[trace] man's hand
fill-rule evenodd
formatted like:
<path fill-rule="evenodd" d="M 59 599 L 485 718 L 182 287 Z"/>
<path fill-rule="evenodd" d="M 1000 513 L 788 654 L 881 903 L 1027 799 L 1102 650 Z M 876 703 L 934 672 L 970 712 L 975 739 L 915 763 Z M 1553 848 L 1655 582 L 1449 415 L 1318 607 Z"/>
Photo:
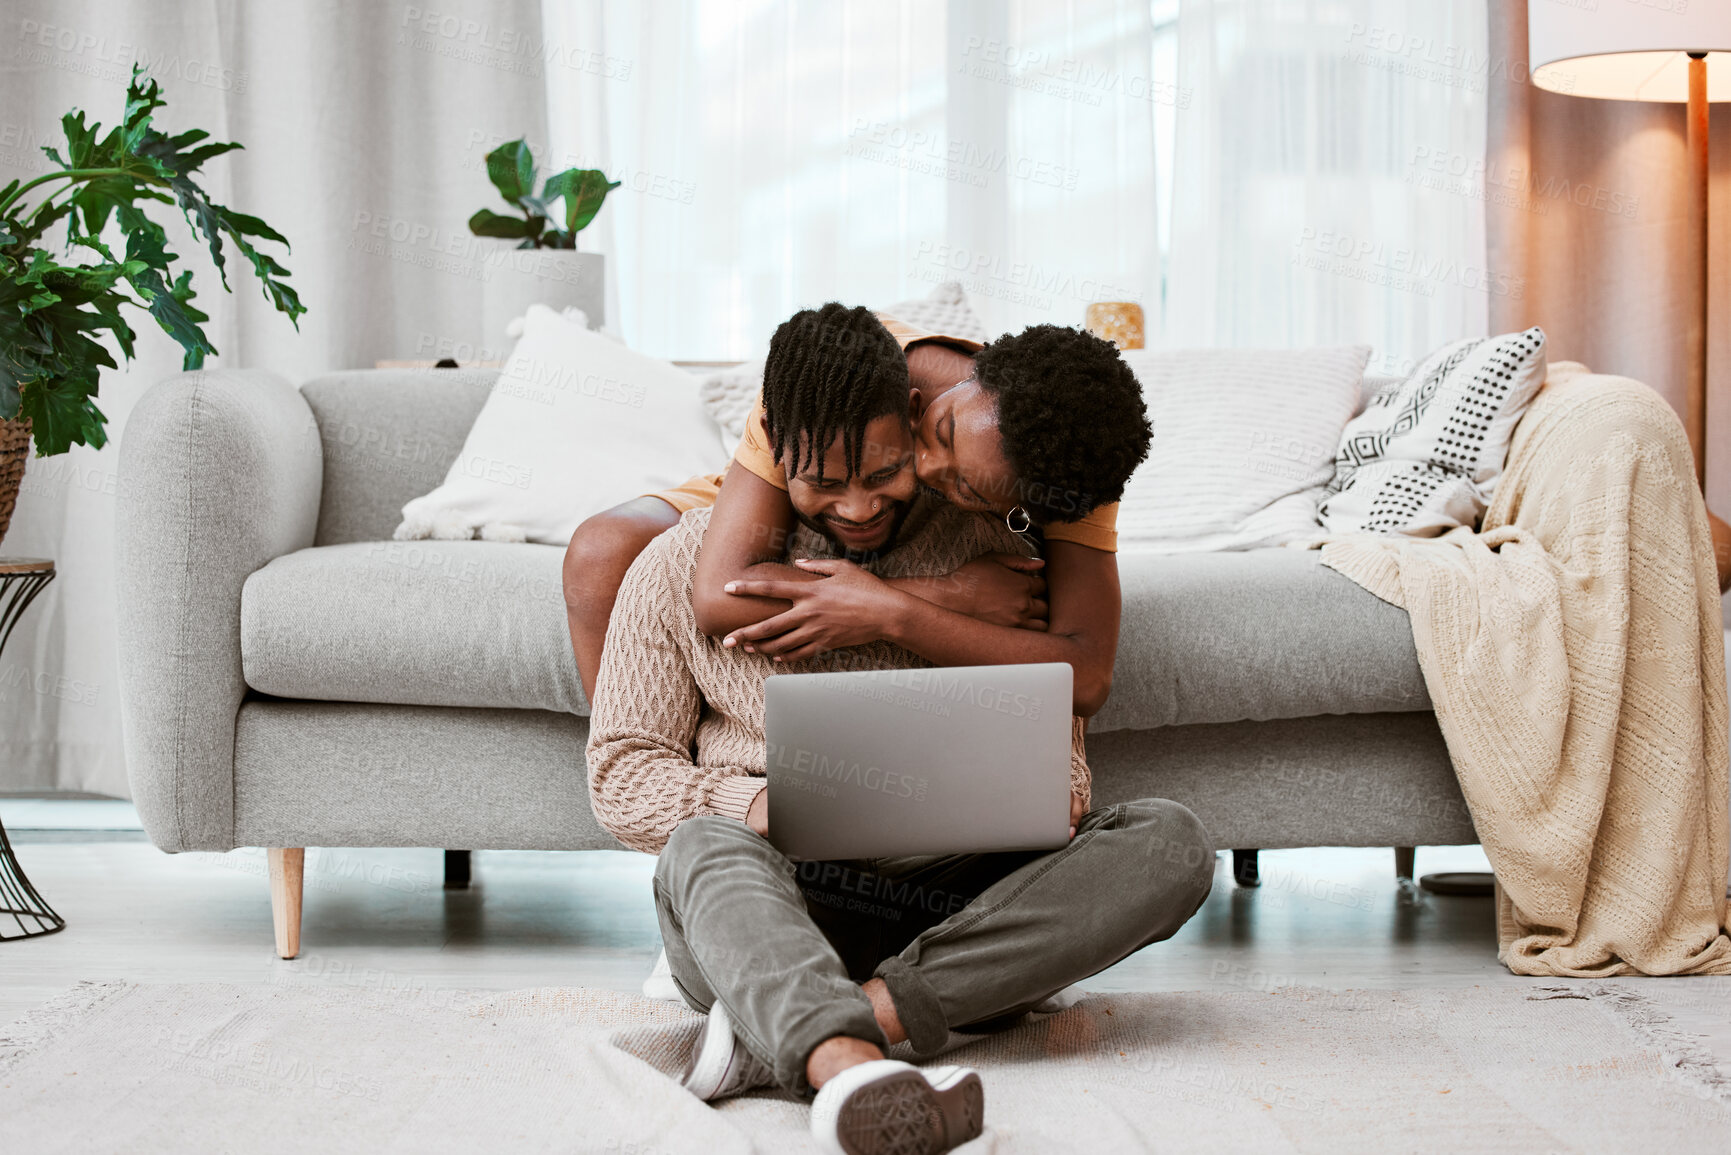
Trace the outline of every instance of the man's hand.
<path fill-rule="evenodd" d="M 830 559 L 799 559 L 795 564 L 805 571 L 824 576 L 824 580 L 807 582 L 745 579 L 728 582 L 724 588 L 731 595 L 785 599 L 793 603 L 791 609 L 726 635 L 725 647 L 741 646 L 748 652 L 761 652 L 780 662 L 799 661 L 835 649 L 864 644 L 884 637 L 885 624 L 895 617 L 900 599 L 910 598 L 852 562 Z"/>
<path fill-rule="evenodd" d="M 1082 796 L 1073 792 L 1071 795 L 1069 836 L 1072 840 L 1075 836 L 1080 822 L 1089 810 L 1087 802 Z"/>
<path fill-rule="evenodd" d="M 968 562 L 949 575 L 933 580 L 936 604 L 991 624 L 1042 631 L 1047 629 L 1049 611 L 1042 560 L 1001 552 L 982 555 Z"/>
<path fill-rule="evenodd" d="M 747 826 L 760 836 L 767 837 L 768 822 L 767 813 L 767 785 L 755 795 L 749 807 L 746 819 Z"/>

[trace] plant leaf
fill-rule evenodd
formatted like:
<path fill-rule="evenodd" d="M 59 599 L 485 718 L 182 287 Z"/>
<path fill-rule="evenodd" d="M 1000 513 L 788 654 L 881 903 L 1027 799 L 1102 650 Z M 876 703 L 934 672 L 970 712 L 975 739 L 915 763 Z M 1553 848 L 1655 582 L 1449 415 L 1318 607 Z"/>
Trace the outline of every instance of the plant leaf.
<path fill-rule="evenodd" d="M 103 444 L 102 415 L 88 399 L 95 393 L 100 369 L 116 365 L 108 350 L 94 338 L 104 329 L 114 328 L 128 349 L 132 335 L 111 306 L 94 304 L 106 295 L 111 296 L 118 271 L 113 266 L 94 268 L 57 266 L 47 252 L 33 250 L 21 270 L 0 279 L 0 417 L 28 416 L 38 421 L 34 437 L 39 453 L 62 453 L 71 443 Z"/>
<path fill-rule="evenodd" d="M 574 234 L 588 226 L 602 207 L 608 193 L 613 189 L 619 187 L 621 182 L 609 182 L 601 170 L 576 170 L 573 189 L 566 199 L 566 230 Z"/>
<path fill-rule="evenodd" d="M 268 254 L 259 251 L 248 238 L 250 234 L 283 240 L 280 236 L 260 219 L 241 214 L 220 206 L 215 206 L 221 224 L 231 241 L 252 266 L 266 297 L 278 311 L 284 313 L 298 331 L 298 317 L 306 312 L 295 289 L 284 280 L 290 271 Z"/>
<path fill-rule="evenodd" d="M 156 81 L 145 76 L 142 66 L 134 63 L 129 84 L 124 116 L 124 135 L 120 146 L 127 152 L 136 152 L 139 145 L 152 130 L 151 120 L 154 110 L 165 106 L 165 101 L 160 98 L 160 85 Z"/>
<path fill-rule="evenodd" d="M 567 213 L 569 213 L 569 199 L 576 189 L 580 170 L 573 168 L 549 175 L 543 187 L 541 199 L 547 205 L 560 198 L 567 198 Z"/>
<path fill-rule="evenodd" d="M 97 236 L 102 233 L 113 210 L 120 205 L 130 203 L 136 196 L 136 182 L 130 177 L 117 176 L 97 178 L 82 184 L 75 189 L 68 203 L 78 211 L 85 235 Z"/>
<path fill-rule="evenodd" d="M 218 206 L 224 228 L 235 235 L 243 235 L 256 236 L 262 239 L 277 242 L 289 247 L 288 240 L 261 219 L 222 206 Z"/>
<path fill-rule="evenodd" d="M 183 270 L 176 279 L 169 293 L 157 296 L 151 303 L 150 311 L 160 324 L 183 348 L 183 370 L 194 370 L 202 367 L 205 355 L 217 353 L 200 326 L 209 317 L 189 303 L 196 294 L 191 285 L 191 270 Z"/>
<path fill-rule="evenodd" d="M 101 125 L 85 126 L 85 115 L 82 110 L 75 110 L 64 115 L 60 121 L 67 141 L 67 153 L 66 168 L 84 168 L 103 167 L 104 156 L 99 153 L 97 135 Z"/>
<path fill-rule="evenodd" d="M 471 232 L 478 236 L 501 238 L 532 238 L 539 235 L 534 223 L 531 219 L 500 214 L 487 209 L 481 209 L 471 216 L 468 225 Z"/>
<path fill-rule="evenodd" d="M 28 222 L 8 221 L 8 231 L 12 233 L 15 241 L 6 248 L 22 251 L 41 237 L 53 223 L 72 211 L 72 200 L 57 202 L 45 201 L 31 216 Z"/>
<path fill-rule="evenodd" d="M 32 436 L 39 455 L 45 456 L 66 452 L 72 444 L 87 444 L 97 449 L 106 443 L 105 417 L 92 401 L 96 379 L 92 376 L 88 379 L 65 377 L 50 381 L 34 381 L 21 394 L 18 414 L 33 421 Z"/>
<path fill-rule="evenodd" d="M 215 204 L 195 179 L 202 164 L 241 145 L 211 141 L 207 132 L 195 128 L 170 136 L 153 127 L 153 114 L 164 106 L 160 86 L 135 64 L 121 124 L 105 132 L 77 109 L 62 118 L 66 155 L 46 146 L 42 151 L 59 169 L 113 170 L 74 178 L 58 201 L 53 193 L 31 210 L 15 203 L 0 222 L 0 417 L 31 417 L 38 453 L 62 453 L 73 444 L 104 445 L 106 419 L 95 402 L 101 370 L 117 367 L 105 338 L 111 336 L 124 358 L 133 358 L 136 335 L 121 314 L 124 305 L 146 310 L 183 349 L 183 368 L 196 369 L 216 350 L 201 326 L 210 318 L 195 306 L 191 271 L 175 268 L 180 256 L 168 249 L 166 231 L 141 210 L 150 201 L 176 205 L 208 249 L 226 289 L 225 244 L 233 244 L 250 263 L 273 306 L 295 322 L 306 310 L 286 279 L 290 272 L 272 255 L 257 248 L 263 241 L 288 245 L 285 238 L 261 219 Z M 67 219 L 67 263 L 33 244 L 61 218 Z M 112 221 L 125 232 L 124 259 L 101 236 Z M 0 202 L 16 193 L 21 183 L 14 179 L 0 193 Z M 69 262 L 91 254 L 97 259 L 88 265 Z"/>
<path fill-rule="evenodd" d="M 524 140 L 518 139 L 501 145 L 486 155 L 486 162 L 489 178 L 507 202 L 517 204 L 522 197 L 533 194 L 535 179 L 535 168 L 531 151 Z"/>

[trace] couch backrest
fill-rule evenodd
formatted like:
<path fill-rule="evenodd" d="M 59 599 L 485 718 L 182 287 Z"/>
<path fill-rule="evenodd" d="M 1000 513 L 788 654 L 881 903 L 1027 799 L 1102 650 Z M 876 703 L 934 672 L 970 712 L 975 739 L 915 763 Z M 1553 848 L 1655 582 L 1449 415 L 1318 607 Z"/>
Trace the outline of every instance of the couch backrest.
<path fill-rule="evenodd" d="M 498 369 L 382 369 L 334 373 L 308 381 L 300 388 L 319 425 L 324 454 L 323 489 L 315 541 L 318 545 L 389 539 L 401 519 L 402 505 L 441 484 L 498 375 Z"/>
<path fill-rule="evenodd" d="M 402 505 L 440 485 L 457 455 L 498 374 L 498 369 L 381 369 L 334 373 L 308 381 L 301 389 L 319 424 L 324 453 L 323 492 L 316 538 L 317 545 L 389 539 L 401 519 Z M 1379 389 L 1401 378 L 1366 375 L 1361 384 L 1360 410 Z"/>

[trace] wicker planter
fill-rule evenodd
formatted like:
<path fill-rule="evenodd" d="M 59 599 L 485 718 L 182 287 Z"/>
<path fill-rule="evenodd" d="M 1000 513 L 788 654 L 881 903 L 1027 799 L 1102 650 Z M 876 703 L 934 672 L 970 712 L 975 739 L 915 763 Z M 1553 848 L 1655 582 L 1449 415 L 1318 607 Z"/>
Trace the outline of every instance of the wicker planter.
<path fill-rule="evenodd" d="M 31 423 L 29 419 L 17 420 L 0 420 L 0 540 L 4 539 L 13 514 L 31 448 Z"/>

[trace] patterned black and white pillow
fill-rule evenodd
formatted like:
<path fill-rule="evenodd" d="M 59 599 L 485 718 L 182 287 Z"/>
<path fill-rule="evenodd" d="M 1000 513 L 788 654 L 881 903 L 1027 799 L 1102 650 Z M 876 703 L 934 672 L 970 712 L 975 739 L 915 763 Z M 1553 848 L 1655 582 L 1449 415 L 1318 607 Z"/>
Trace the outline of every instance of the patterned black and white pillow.
<path fill-rule="evenodd" d="M 1421 537 L 1436 536 L 1456 526 L 1477 524 L 1502 473 L 1513 431 L 1546 377 L 1545 333 L 1536 327 L 1492 338 L 1457 340 L 1430 355 L 1404 380 L 1386 388 L 1344 429 L 1335 461 L 1335 476 L 1318 511 L 1323 526 L 1331 533 L 1371 532 Z"/>

